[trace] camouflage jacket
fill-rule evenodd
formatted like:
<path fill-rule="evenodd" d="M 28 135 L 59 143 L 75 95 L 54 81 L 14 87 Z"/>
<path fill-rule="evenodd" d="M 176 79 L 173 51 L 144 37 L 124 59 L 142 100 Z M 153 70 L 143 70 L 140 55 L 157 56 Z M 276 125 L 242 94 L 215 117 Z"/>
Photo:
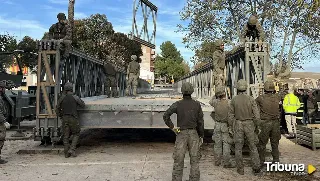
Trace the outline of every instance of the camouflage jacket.
<path fill-rule="evenodd" d="M 240 93 L 231 100 L 230 106 L 230 110 L 229 115 L 230 119 L 234 121 L 235 120 L 245 121 L 246 120 L 253 120 L 257 126 L 260 122 L 260 113 L 256 103 L 253 97 L 250 96 L 243 93 Z"/>
<path fill-rule="evenodd" d="M 200 102 L 194 100 L 190 97 L 184 97 L 183 99 L 172 104 L 166 111 L 163 116 L 164 121 L 166 125 L 172 129 L 173 127 L 174 129 L 174 125 L 172 122 L 170 116 L 174 113 L 178 114 L 177 115 L 177 125 L 181 130 L 186 129 L 196 129 L 200 137 L 204 137 L 204 124 L 203 113 Z"/>
<path fill-rule="evenodd" d="M 5 104 L 3 100 L 2 96 L 0 96 L 0 123 L 5 123 L 6 121 L 6 116 L 7 112 L 5 106 Z"/>
<path fill-rule="evenodd" d="M 115 76 L 116 75 L 116 71 L 113 65 L 108 63 L 104 64 L 104 70 L 105 74 L 111 76 Z"/>
<path fill-rule="evenodd" d="M 216 50 L 213 54 L 213 69 L 215 70 L 222 69 L 222 70 L 224 69 L 226 64 L 225 61 L 225 53 L 221 50 Z"/>
<path fill-rule="evenodd" d="M 246 38 L 247 37 L 248 37 L 250 33 L 253 36 L 257 36 L 256 38 L 259 40 L 264 41 L 265 39 L 265 33 L 261 25 L 259 24 L 261 23 L 257 23 L 256 26 L 257 27 L 253 30 L 251 30 L 249 29 L 247 24 L 246 23 L 241 34 L 241 42 L 245 42 Z"/>
<path fill-rule="evenodd" d="M 230 105 L 231 101 L 226 99 L 215 99 L 215 97 L 214 97 L 210 100 L 209 104 L 214 107 L 214 112 L 213 117 L 214 121 L 226 123 L 228 123 L 228 126 L 231 126 L 232 124 L 232 120 L 229 119 L 229 115 Z"/>
<path fill-rule="evenodd" d="M 141 74 L 140 73 L 140 65 L 139 63 L 135 61 L 131 61 L 128 66 L 127 70 L 127 74 L 133 73 L 137 75 Z"/>
<path fill-rule="evenodd" d="M 65 115 L 71 115 L 77 118 L 78 118 L 77 110 L 77 106 L 84 107 L 85 107 L 85 105 L 84 101 L 79 98 L 78 96 L 74 95 L 71 93 L 64 93 L 59 99 L 57 104 L 56 111 L 57 115 L 60 117 L 61 117 Z"/>
<path fill-rule="evenodd" d="M 71 40 L 72 32 L 71 27 L 67 24 L 62 24 L 58 22 L 58 23 L 52 25 L 49 30 L 49 39 L 53 39 L 58 40 L 62 39 L 65 40 Z"/>
<path fill-rule="evenodd" d="M 279 104 L 281 102 L 281 98 L 279 94 L 266 93 L 266 94 L 260 96 L 256 98 L 256 102 L 260 111 L 260 116 L 261 120 L 279 120 L 280 115 Z"/>

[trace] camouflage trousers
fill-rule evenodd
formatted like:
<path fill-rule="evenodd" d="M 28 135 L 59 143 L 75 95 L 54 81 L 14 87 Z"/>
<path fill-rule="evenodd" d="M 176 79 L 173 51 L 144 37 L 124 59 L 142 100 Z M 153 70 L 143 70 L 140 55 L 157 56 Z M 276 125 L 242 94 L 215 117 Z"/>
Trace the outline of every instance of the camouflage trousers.
<path fill-rule="evenodd" d="M 196 130 L 194 129 L 190 129 L 186 130 L 181 130 L 179 134 L 177 135 L 175 145 L 175 149 L 173 154 L 174 164 L 173 166 L 172 181 L 182 181 L 184 165 L 184 162 L 185 154 L 187 150 L 189 151 L 190 161 L 191 168 L 190 169 L 189 181 L 199 181 L 200 179 L 200 172 L 199 167 L 200 153 L 199 148 L 200 150 L 200 139 Z"/>
<path fill-rule="evenodd" d="M 281 138 L 280 128 L 280 124 L 279 120 L 264 120 L 260 126 L 261 130 L 261 131 L 258 137 L 259 137 L 258 152 L 259 150 L 260 161 L 261 165 L 263 165 L 265 161 L 266 146 L 268 142 L 269 138 L 270 140 L 272 150 L 271 154 L 272 152 L 273 161 L 275 162 L 279 162 L 279 151 L 278 144 L 279 146 L 279 141 Z"/>
<path fill-rule="evenodd" d="M 74 116 L 64 115 L 62 119 L 63 131 L 64 137 L 63 135 L 64 151 L 66 153 L 70 153 L 75 151 L 76 150 L 76 146 L 78 142 L 80 134 L 80 127 L 79 122 Z M 73 136 L 71 145 L 70 147 L 69 140 L 71 135 Z"/>
<path fill-rule="evenodd" d="M 221 69 L 216 69 L 218 70 L 214 70 L 214 84 L 216 89 L 218 86 L 224 86 L 225 84 L 224 79 L 225 81 L 224 75 L 224 71 Z"/>
<path fill-rule="evenodd" d="M 56 40 L 61 43 L 62 47 L 61 45 L 60 48 L 63 58 L 67 59 L 68 58 L 71 51 L 71 47 L 72 49 L 71 45 L 72 41 L 70 40 L 64 40 L 60 41 L 62 40 Z"/>
<path fill-rule="evenodd" d="M 223 157 L 223 164 L 227 166 L 228 165 L 230 164 L 230 152 L 232 141 L 232 139 L 229 134 L 229 131 L 227 123 L 219 122 L 216 121 L 215 123 L 214 134 L 214 149 L 215 159 L 216 165 L 220 165 L 222 157 Z"/>
<path fill-rule="evenodd" d="M 117 84 L 116 78 L 113 76 L 108 75 L 106 78 L 105 85 L 105 92 L 108 97 L 114 96 L 112 97 L 118 97 Z M 110 90 L 111 87 L 111 92 Z"/>
<path fill-rule="evenodd" d="M 138 75 L 134 74 L 135 73 L 130 73 L 128 79 L 127 84 L 126 95 L 132 95 L 136 96 L 137 94 L 138 78 L 139 78 Z M 131 91 L 131 87 L 132 89 L 132 94 L 130 93 Z"/>
<path fill-rule="evenodd" d="M 0 123 L 0 153 L 1 155 L 1 151 L 4 145 L 5 140 L 6 136 L 6 128 L 4 123 Z"/>
<path fill-rule="evenodd" d="M 255 132 L 256 127 L 253 121 L 254 120 L 243 120 L 245 121 L 236 120 L 234 124 L 234 132 L 235 152 L 235 156 L 237 167 L 238 169 L 242 169 L 244 168 L 243 161 L 242 151 L 244 144 L 245 136 L 250 150 L 251 161 L 252 163 L 252 168 L 255 170 L 260 169 L 260 165 L 259 154 L 256 146 L 259 142 L 257 134 Z"/>

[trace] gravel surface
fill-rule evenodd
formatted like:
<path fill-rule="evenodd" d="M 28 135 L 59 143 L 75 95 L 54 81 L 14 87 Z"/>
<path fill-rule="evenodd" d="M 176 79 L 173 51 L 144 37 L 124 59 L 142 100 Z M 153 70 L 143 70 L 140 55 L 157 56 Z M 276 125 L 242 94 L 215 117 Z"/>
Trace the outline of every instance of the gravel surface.
<path fill-rule="evenodd" d="M 2 152 L 5 159 L 9 161 L 6 165 L 0 165 L 0 180 L 16 181 L 19 180 L 47 180 L 80 181 L 84 180 L 135 181 L 167 181 L 171 180 L 172 166 L 173 162 L 172 157 L 174 142 L 174 136 L 172 132 L 167 130 L 108 130 L 97 129 L 95 130 L 84 130 L 81 135 L 80 147 L 77 151 L 79 157 L 66 159 L 63 154 L 17 154 L 18 150 L 29 149 L 44 149 L 37 145 L 41 144 L 32 140 L 26 140 L 6 141 Z M 292 181 L 297 180 L 320 180 L 319 170 L 315 172 L 312 176 L 304 177 L 281 173 L 268 173 L 263 176 L 254 176 L 251 171 L 250 164 L 250 159 L 248 155 L 244 155 L 246 168 L 244 177 L 236 173 L 236 169 L 225 169 L 221 167 L 214 166 L 213 146 L 212 143 L 205 143 L 202 148 L 202 156 L 200 165 L 201 175 L 201 180 L 205 181 L 218 180 L 235 180 L 240 181 L 259 180 L 288 180 Z M 296 163 L 313 164 L 316 168 L 320 169 L 320 150 L 313 151 L 309 148 L 294 144 L 293 142 L 283 137 L 280 142 L 281 161 L 288 163 Z M 184 176 L 184 181 L 188 179 L 189 169 L 190 167 L 188 154 L 186 154 Z"/>

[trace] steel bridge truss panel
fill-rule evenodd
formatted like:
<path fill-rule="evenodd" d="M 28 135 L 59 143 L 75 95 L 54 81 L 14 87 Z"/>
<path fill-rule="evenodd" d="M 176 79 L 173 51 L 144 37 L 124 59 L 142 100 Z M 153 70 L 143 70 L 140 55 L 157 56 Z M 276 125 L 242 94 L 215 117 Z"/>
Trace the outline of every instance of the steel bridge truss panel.
<path fill-rule="evenodd" d="M 230 98 L 237 94 L 236 84 L 238 80 L 243 79 L 247 80 L 248 86 L 247 93 L 255 98 L 263 91 L 263 85 L 266 80 L 268 72 L 269 65 L 269 44 L 263 42 L 260 46 L 254 42 L 247 42 L 244 47 L 238 47 L 238 49 L 232 53 L 226 55 L 226 78 L 227 94 Z M 213 66 L 212 62 L 210 62 L 198 69 L 181 78 L 181 79 L 174 84 L 174 88 L 178 91 L 180 91 L 183 82 L 189 82 L 193 84 L 195 89 L 193 96 L 200 98 L 208 98 L 214 96 L 214 87 Z"/>
<path fill-rule="evenodd" d="M 133 9 L 133 17 L 132 30 L 131 35 L 132 39 L 140 43 L 153 49 L 155 49 L 156 28 L 157 10 L 159 9 L 153 4 L 147 0 L 134 0 Z M 137 13 L 140 7 L 141 7 L 142 14 L 143 18 L 143 24 L 141 29 L 139 33 L 139 31 L 137 23 Z M 148 28 L 148 22 L 150 15 L 152 16 L 153 30 L 151 36 L 149 35 Z"/>

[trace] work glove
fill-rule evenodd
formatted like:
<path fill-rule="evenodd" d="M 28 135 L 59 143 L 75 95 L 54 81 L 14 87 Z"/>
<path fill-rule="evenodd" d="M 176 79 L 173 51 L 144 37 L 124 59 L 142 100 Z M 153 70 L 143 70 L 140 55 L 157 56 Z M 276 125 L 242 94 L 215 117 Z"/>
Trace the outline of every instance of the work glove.
<path fill-rule="evenodd" d="M 6 129 L 10 129 L 10 125 L 11 127 L 10 123 L 6 122 L 4 124 L 6 128 Z"/>
<path fill-rule="evenodd" d="M 229 134 L 233 137 L 234 136 L 234 132 L 232 128 L 229 128 L 228 130 Z"/>
<path fill-rule="evenodd" d="M 178 127 L 176 128 L 171 128 L 173 132 L 177 135 L 180 133 L 180 128 Z"/>

